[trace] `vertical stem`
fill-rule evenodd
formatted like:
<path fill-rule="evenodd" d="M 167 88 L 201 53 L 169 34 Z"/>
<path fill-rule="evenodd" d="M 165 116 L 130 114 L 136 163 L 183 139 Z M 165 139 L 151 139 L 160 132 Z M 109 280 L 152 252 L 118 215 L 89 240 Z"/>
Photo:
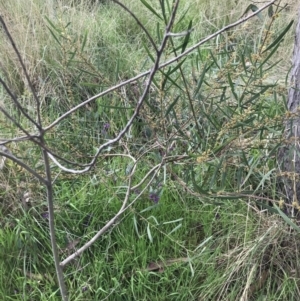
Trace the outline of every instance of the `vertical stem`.
<path fill-rule="evenodd" d="M 52 249 L 57 277 L 58 279 L 59 287 L 63 301 L 68 301 L 67 289 L 65 284 L 64 279 L 62 268 L 60 265 L 60 261 L 56 242 L 55 231 L 54 215 L 53 196 L 53 189 L 51 177 L 51 173 L 48 154 L 46 150 L 43 150 L 43 155 L 45 167 L 47 182 L 46 186 L 47 192 L 47 198 L 49 217 L 49 222 L 50 236 Z"/>

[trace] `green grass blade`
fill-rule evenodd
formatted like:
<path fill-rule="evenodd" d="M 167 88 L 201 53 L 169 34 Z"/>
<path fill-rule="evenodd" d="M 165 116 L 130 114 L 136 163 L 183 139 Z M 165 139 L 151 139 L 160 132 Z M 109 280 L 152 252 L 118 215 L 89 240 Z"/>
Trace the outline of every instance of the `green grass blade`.
<path fill-rule="evenodd" d="M 147 0 L 140 0 L 147 9 L 149 10 L 161 20 L 163 21 L 164 20 L 154 9 L 148 2 L 145 1 Z"/>
<path fill-rule="evenodd" d="M 277 210 L 277 211 L 282 218 L 283 218 L 285 222 L 289 225 L 295 230 L 298 232 L 300 232 L 300 227 L 298 226 L 294 223 L 292 221 L 279 207 L 278 207 L 274 202 L 273 205 Z"/>
<path fill-rule="evenodd" d="M 137 222 L 136 216 L 134 215 L 133 217 L 134 227 L 137 234 L 140 239 L 141 235 L 139 233 Z"/>
<path fill-rule="evenodd" d="M 81 47 L 81 51 L 82 53 L 86 45 L 87 39 L 87 30 L 84 35 L 84 36 Z"/>
<path fill-rule="evenodd" d="M 181 223 L 178 225 L 167 234 L 168 236 L 175 232 L 176 231 L 183 226 L 182 225 Z"/>
<path fill-rule="evenodd" d="M 142 44 L 148 55 L 152 62 L 155 62 L 155 58 L 154 57 L 151 53 L 149 49 L 143 41 Z"/>
<path fill-rule="evenodd" d="M 152 244 L 153 242 L 153 238 L 151 234 L 150 225 L 148 222 L 147 229 L 147 234 L 149 239 Z"/>
<path fill-rule="evenodd" d="M 161 223 L 164 225 L 167 224 L 175 223 L 183 220 L 183 218 L 180 218 L 178 219 L 166 222 Z"/>

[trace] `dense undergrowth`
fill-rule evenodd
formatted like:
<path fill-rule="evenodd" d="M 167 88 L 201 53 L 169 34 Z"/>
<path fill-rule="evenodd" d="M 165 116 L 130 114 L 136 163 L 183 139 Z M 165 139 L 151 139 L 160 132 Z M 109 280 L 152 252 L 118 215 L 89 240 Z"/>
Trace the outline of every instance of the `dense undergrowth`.
<path fill-rule="evenodd" d="M 90 248 L 64 268 L 65 279 L 71 300 L 295 300 L 299 298 L 298 252 L 299 236 L 296 225 L 291 228 L 281 219 L 284 195 L 278 188 L 277 150 L 282 144 L 283 124 L 287 117 L 285 103 L 289 86 L 288 75 L 293 38 L 292 22 L 296 2 L 286 6 L 282 2 L 273 8 L 207 42 L 181 61 L 158 71 L 137 118 L 123 138 L 116 144 L 104 150 L 92 170 L 82 176 L 66 173 L 52 163 L 56 234 L 60 257 L 65 258 L 93 237 L 118 211 L 126 194 L 127 181 L 133 168 L 131 156 L 137 161 L 129 201 L 133 204 Z M 108 1 L 96 1 L 88 6 L 84 1 L 35 1 L 29 3 L 0 1 L 1 13 L 22 56 L 36 92 L 41 102 L 40 108 L 44 126 L 49 125 L 66 111 L 95 95 L 150 68 L 155 57 L 154 47 L 134 19 L 117 5 Z M 45 188 L 31 175 L 8 159 L 0 174 L 0 245 L 0 300 L 60 300 L 49 237 L 49 214 Z M 90 161 L 99 145 L 115 137 L 131 116 L 147 82 L 141 78 L 93 101 L 61 121 L 45 135 L 47 144 L 69 168 L 75 160 L 78 168 Z M 170 38 L 161 61 L 167 61 L 202 39 L 250 12 L 249 4 L 242 1 L 227 1 L 226 7 L 220 7 L 216 1 L 181 1 L 172 32 L 176 33 L 195 28 L 188 35 Z M 15 53 L 1 31 L 0 58 L 0 74 L 29 115 L 35 118 L 36 108 L 32 91 L 26 81 Z M 172 6 L 172 1 L 164 1 L 164 10 L 157 2 L 149 8 L 140 1 L 128 1 L 128 5 L 152 36 L 155 44 L 161 41 Z M 40 173 L 44 173 L 40 147 L 27 140 L 7 145 L 10 151 Z M 24 129 L 32 133 L 35 129 L 1 88 L 1 104 Z M 14 123 L 0 115 L 1 140 L 24 135 Z M 151 169 L 162 164 L 161 168 L 152 171 L 154 178 L 135 188 Z"/>

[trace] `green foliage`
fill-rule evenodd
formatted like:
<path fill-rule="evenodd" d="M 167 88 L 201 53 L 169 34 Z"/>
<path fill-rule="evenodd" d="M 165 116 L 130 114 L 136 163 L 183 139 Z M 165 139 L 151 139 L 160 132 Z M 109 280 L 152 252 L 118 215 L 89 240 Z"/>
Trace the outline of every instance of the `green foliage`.
<path fill-rule="evenodd" d="M 229 44 L 227 38 L 221 37 L 216 49 L 205 55 L 201 51 L 160 73 L 155 80 L 155 85 L 158 92 L 152 99 L 152 103 L 157 102 L 155 107 L 148 101 L 144 121 L 148 123 L 148 127 L 152 128 L 161 141 L 165 141 L 165 149 L 173 145 L 171 155 L 187 154 L 184 172 L 180 169 L 172 169 L 178 176 L 182 177 L 187 187 L 193 187 L 197 193 L 203 197 L 234 197 L 244 194 L 257 194 L 273 198 L 272 186 L 276 179 L 276 168 L 270 168 L 273 164 L 276 150 L 280 142 L 285 108 L 283 103 L 278 102 L 278 84 L 266 81 L 268 74 L 276 65 L 272 59 L 283 37 L 291 26 L 292 22 L 275 37 L 270 34 L 275 18 L 266 17 L 265 28 L 255 49 L 252 48 L 254 36 L 249 37 L 245 36 L 245 41 Z M 171 56 L 188 43 L 188 34 L 183 39 L 183 45 L 180 39 L 171 38 L 167 47 Z M 229 40 L 235 41 L 235 34 L 231 33 Z M 182 19 L 175 25 L 180 26 Z M 149 112 L 153 117 L 149 118 Z"/>
<path fill-rule="evenodd" d="M 248 299 L 290 300 L 295 298 L 296 282 L 292 284 L 293 270 L 297 269 L 298 227 L 283 212 L 276 184 L 277 171 L 276 154 L 282 135 L 286 98 L 285 73 L 280 73 L 278 52 L 290 33 L 293 22 L 277 27 L 280 6 L 274 6 L 266 13 L 261 13 L 257 18 L 228 31 L 198 48 L 195 52 L 158 71 L 137 118 L 119 144 L 104 150 L 92 171 L 82 176 L 64 174 L 55 165 L 51 166 L 54 182 L 57 239 L 62 259 L 67 257 L 95 235 L 119 210 L 124 199 L 133 163 L 124 154 L 133 156 L 137 161 L 129 198 L 130 206 L 123 216 L 95 244 L 64 269 L 71 300 L 215 300 L 220 299 L 237 300 L 248 295 Z M 145 32 L 118 6 L 100 1 L 87 5 L 81 1 L 72 1 L 56 7 L 43 5 L 36 0 L 36 35 L 33 49 L 23 48 L 28 57 L 27 67 L 40 97 L 44 125 L 48 125 L 67 110 L 96 94 L 151 67 L 157 53 Z M 0 278 L 0 300 L 14 300 L 60 300 L 51 254 L 45 190 L 23 170 L 7 162 L 1 174 L 1 185 Z M 115 137 L 130 119 L 143 92 L 146 81 L 142 78 L 95 101 L 65 118 L 46 135 L 47 144 L 66 166 L 74 167 L 71 161 L 82 165 L 88 163 L 99 145 Z M 257 5 L 229 0 L 227 18 L 214 18 L 222 8 L 212 1 L 182 1 L 171 33 L 182 34 L 170 36 L 162 57 L 162 63 L 180 54 L 200 39 L 227 25 L 237 17 L 258 10 Z M 165 0 L 154 3 L 142 0 L 128 2 L 128 6 L 140 19 L 158 47 L 164 36 L 174 1 Z M 34 117 L 36 111 L 31 93 L 17 67 L 17 60 L 1 48 L 0 55 L 4 65 L 1 73 L 17 92 L 21 102 Z M 40 150 L 30 142 L 22 142 L 11 146 L 12 152 L 43 174 Z M 9 102 L 1 90 L 6 107 L 20 122 L 24 128 L 32 130 L 32 126 Z M 1 115 L 1 126 L 6 137 L 22 135 Z M 151 174 L 139 187 L 135 187 L 153 167 L 163 162 L 163 168 Z M 278 215 L 261 214 L 260 206 Z M 288 237 L 287 224 L 297 231 Z M 24 35 L 19 35 L 18 44 L 29 44 L 22 41 Z M 242 5 L 232 12 L 235 3 Z M 40 8 L 46 9 L 44 15 L 39 12 Z M 5 11 L 14 12 L 9 6 Z"/>

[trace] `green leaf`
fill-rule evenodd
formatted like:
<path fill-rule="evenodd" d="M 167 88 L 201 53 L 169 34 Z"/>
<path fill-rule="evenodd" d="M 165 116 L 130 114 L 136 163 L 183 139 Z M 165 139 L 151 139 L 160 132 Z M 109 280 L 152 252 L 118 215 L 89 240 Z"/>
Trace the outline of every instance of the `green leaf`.
<path fill-rule="evenodd" d="M 153 205 L 146 208 L 139 212 L 142 213 L 152 210 L 154 208 L 158 207 L 159 206 L 159 202 L 158 204 Z"/>
<path fill-rule="evenodd" d="M 202 111 L 203 116 L 208 119 L 208 120 L 213 127 L 217 130 L 220 130 L 221 126 L 221 125 L 216 117 L 211 114 L 208 113 L 208 115 L 206 112 Z"/>
<path fill-rule="evenodd" d="M 217 186 L 214 184 L 218 182 L 218 177 L 219 173 L 221 170 L 224 159 L 224 156 L 222 156 L 219 161 L 217 166 L 215 166 L 215 169 L 213 175 L 211 176 L 210 185 L 209 183 L 210 190 L 212 190 Z"/>
<path fill-rule="evenodd" d="M 140 0 L 147 9 L 149 10 L 160 19 L 163 21 L 163 19 L 153 8 L 150 4 L 145 1 L 147 0 Z"/>
<path fill-rule="evenodd" d="M 169 235 L 176 231 L 183 226 L 182 225 L 181 223 L 178 225 L 167 234 L 168 235 Z"/>
<path fill-rule="evenodd" d="M 137 222 L 136 216 L 134 215 L 133 217 L 134 227 L 137 234 L 139 238 L 141 237 L 139 233 Z"/>
<path fill-rule="evenodd" d="M 151 53 L 149 49 L 143 41 L 142 44 L 148 55 L 152 62 L 155 62 L 155 59 Z"/>
<path fill-rule="evenodd" d="M 254 13 L 258 10 L 260 9 L 255 5 L 253 4 L 249 4 L 244 13 L 243 16 L 247 14 L 250 10 L 251 11 Z M 263 17 L 261 13 L 261 12 L 257 14 L 257 17 L 261 20 L 263 21 Z"/>
<path fill-rule="evenodd" d="M 163 91 L 165 88 L 165 84 L 167 83 L 167 79 L 169 81 L 180 90 L 183 91 L 184 91 L 182 87 L 183 86 L 181 86 L 176 82 L 177 80 L 180 76 L 179 76 L 174 80 L 165 73 L 162 70 L 161 72 L 166 78 L 165 77 L 162 87 L 161 85 Z"/>
<path fill-rule="evenodd" d="M 55 24 L 51 22 L 49 18 L 48 19 L 46 15 L 45 17 L 47 21 L 53 29 L 59 33 L 60 34 L 61 34 L 61 30 L 54 25 Z"/>
<path fill-rule="evenodd" d="M 260 200 L 254 200 L 256 204 L 260 207 L 269 210 L 267 211 L 273 214 L 277 214 L 278 212 L 275 208 L 266 204 Z"/>
<path fill-rule="evenodd" d="M 195 273 L 194 269 L 192 265 L 192 261 L 189 257 L 188 263 L 190 267 L 192 279 L 194 277 Z"/>
<path fill-rule="evenodd" d="M 212 51 L 210 50 L 209 49 L 210 55 L 218 69 L 220 69 L 221 71 L 221 69 Z"/>
<path fill-rule="evenodd" d="M 274 63 L 270 65 L 268 65 L 268 68 L 264 69 L 263 74 L 266 74 L 266 72 L 272 69 L 283 60 L 281 59 L 280 59 Z M 274 84 L 273 85 L 269 85 L 270 87 L 274 87 L 278 84 Z"/>
<path fill-rule="evenodd" d="M 181 67 L 184 62 L 185 62 L 186 58 L 183 59 L 183 60 L 172 69 L 170 68 L 168 72 L 167 71 L 167 76 L 171 75 L 172 74 Z"/>
<path fill-rule="evenodd" d="M 84 35 L 84 36 L 81 48 L 81 52 L 83 52 L 85 46 L 87 41 L 87 30 Z"/>
<path fill-rule="evenodd" d="M 280 45 L 280 43 L 278 43 L 269 54 L 261 63 L 259 67 L 257 68 L 261 68 L 271 57 L 277 50 Z M 266 72 L 266 70 L 263 71 Z"/>
<path fill-rule="evenodd" d="M 271 18 L 274 14 L 273 5 L 270 5 L 268 8 L 268 16 Z"/>
<path fill-rule="evenodd" d="M 253 12 L 255 12 L 259 9 L 256 5 L 252 4 L 251 3 L 248 7 L 248 9 L 249 9 Z"/>
<path fill-rule="evenodd" d="M 153 238 L 151 234 L 150 225 L 148 222 L 147 229 L 147 234 L 149 239 L 152 244 L 153 242 Z"/>
<path fill-rule="evenodd" d="M 203 189 L 203 188 L 196 183 L 195 177 L 195 173 L 192 167 L 191 170 L 191 177 L 193 185 L 195 190 L 200 193 L 206 195 L 208 195 L 208 190 Z"/>
<path fill-rule="evenodd" d="M 213 236 L 211 236 L 207 238 L 197 246 L 193 252 L 195 252 L 200 248 L 206 244 L 207 242 L 213 238 Z"/>
<path fill-rule="evenodd" d="M 176 104 L 180 97 L 181 96 L 177 96 L 175 99 L 170 105 L 166 111 L 165 116 L 166 118 L 170 112 Z"/>
<path fill-rule="evenodd" d="M 183 220 L 183 218 L 181 218 L 171 221 L 161 223 L 165 225 L 166 224 L 168 224 L 175 223 Z"/>
<path fill-rule="evenodd" d="M 175 3 L 173 1 L 171 2 L 168 0 L 160 0 L 160 2 L 166 2 L 169 15 L 170 15 L 172 11 L 173 5 L 169 5 L 172 3 Z"/>
<path fill-rule="evenodd" d="M 275 171 L 277 170 L 275 169 L 270 170 L 267 174 L 264 175 L 257 187 L 254 192 L 259 191 L 257 190 L 261 187 L 259 186 L 263 186 L 265 181 L 268 180 L 270 180 L 270 175 Z"/>
<path fill-rule="evenodd" d="M 228 145 L 234 140 L 238 137 L 233 136 L 233 137 L 228 138 L 224 143 L 220 145 L 220 144 L 216 146 L 213 150 L 214 153 L 220 152 L 223 149 Z"/>
<path fill-rule="evenodd" d="M 278 36 L 262 53 L 262 54 L 269 50 L 279 43 L 280 43 L 285 34 L 286 34 L 293 24 L 294 22 L 294 20 L 292 20 L 288 25 Z"/>
<path fill-rule="evenodd" d="M 61 46 L 61 43 L 60 42 L 50 27 L 47 26 L 47 27 L 49 30 L 54 39 L 55 39 L 60 46 Z"/>
<path fill-rule="evenodd" d="M 188 7 L 185 12 L 181 13 L 180 17 L 176 23 L 179 24 L 185 19 L 190 8 L 191 7 Z"/>
<path fill-rule="evenodd" d="M 203 68 L 202 72 L 199 79 L 197 83 L 197 86 L 194 92 L 194 97 L 198 94 L 201 87 L 204 81 L 204 79 L 205 75 L 212 65 L 211 65 L 207 67 L 206 63 Z"/>
<path fill-rule="evenodd" d="M 77 49 L 76 49 L 72 52 L 70 52 L 70 57 L 68 61 L 67 62 L 67 66 L 69 66 L 69 65 L 73 60 L 77 52 Z"/>
<path fill-rule="evenodd" d="M 243 103 L 244 106 L 250 104 L 252 104 L 254 101 L 256 99 L 262 95 L 264 93 L 271 87 L 269 86 L 265 86 L 264 88 L 257 93 L 256 92 L 253 96 Z M 270 86 L 273 87 L 273 85 Z"/>
<path fill-rule="evenodd" d="M 228 74 L 228 79 L 232 94 L 233 94 L 234 98 L 238 101 L 238 95 L 236 94 L 234 84 L 231 78 L 231 76 L 229 72 Z"/>
<path fill-rule="evenodd" d="M 185 38 L 181 47 L 181 52 L 182 54 L 185 50 L 187 46 L 190 39 L 191 32 L 190 31 L 192 27 L 192 19 L 189 23 L 188 29 L 188 33 L 185 37 Z"/>
<path fill-rule="evenodd" d="M 162 16 L 163 14 L 165 24 L 167 24 L 167 19 L 168 19 L 166 14 L 165 7 L 165 1 L 163 0 L 164 1 L 160 1 L 161 11 L 162 9 Z"/>
<path fill-rule="evenodd" d="M 300 227 L 299 227 L 291 221 L 291 219 L 283 212 L 282 211 L 274 202 L 273 206 L 277 209 L 277 211 L 282 218 L 284 219 L 284 221 L 294 229 L 299 232 L 300 232 Z"/>
<path fill-rule="evenodd" d="M 157 37 L 158 41 L 162 40 L 162 37 L 160 29 L 160 25 L 158 22 L 156 26 Z"/>
<path fill-rule="evenodd" d="M 78 212 L 80 212 L 80 210 L 71 202 L 66 203 L 72 208 Z"/>
<path fill-rule="evenodd" d="M 157 220 L 154 216 L 149 216 L 148 219 L 152 218 L 155 222 L 157 226 L 158 225 L 159 225 L 158 221 Z"/>
<path fill-rule="evenodd" d="M 120 71 L 120 58 L 118 58 L 117 61 L 115 73 L 115 77 L 116 81 L 118 80 Z"/>
<path fill-rule="evenodd" d="M 222 173 L 220 188 L 221 190 L 225 190 L 226 189 L 226 185 L 228 182 L 228 169 L 226 168 Z"/>
<path fill-rule="evenodd" d="M 71 21 L 70 23 L 69 21 L 65 27 L 65 29 L 71 25 Z"/>
<path fill-rule="evenodd" d="M 99 77 L 99 74 L 97 73 L 93 73 L 79 67 L 78 66 L 78 71 L 79 69 L 82 73 L 91 75 L 95 77 L 95 76 L 98 77 Z M 98 84 L 97 84 L 98 87 L 102 85 Z"/>

